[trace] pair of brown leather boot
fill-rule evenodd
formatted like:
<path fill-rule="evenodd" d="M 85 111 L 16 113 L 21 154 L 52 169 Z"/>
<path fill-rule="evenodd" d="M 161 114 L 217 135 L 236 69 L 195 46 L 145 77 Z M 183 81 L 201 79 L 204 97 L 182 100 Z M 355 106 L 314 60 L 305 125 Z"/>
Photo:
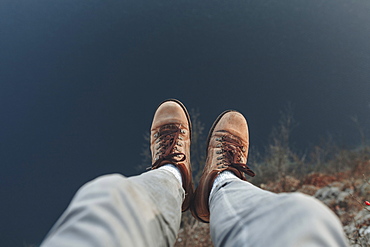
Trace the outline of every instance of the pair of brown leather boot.
<path fill-rule="evenodd" d="M 242 114 L 236 111 L 229 110 L 222 113 L 215 121 L 209 133 L 207 144 L 207 157 L 205 166 L 197 188 L 194 193 L 194 186 L 192 180 L 192 175 L 190 157 L 191 131 L 191 124 L 190 117 L 184 105 L 180 101 L 173 99 L 164 101 L 160 104 L 154 116 L 150 136 L 152 159 L 152 170 L 167 164 L 173 164 L 179 169 L 182 176 L 182 182 L 186 195 L 182 207 L 182 212 L 190 208 L 194 217 L 203 222 L 209 222 L 209 218 L 210 214 L 208 202 L 210 193 L 215 179 L 221 172 L 227 170 L 232 172 L 242 180 L 246 180 L 244 173 L 254 177 L 254 172 L 250 170 L 246 164 L 248 153 L 249 139 L 247 122 Z"/>

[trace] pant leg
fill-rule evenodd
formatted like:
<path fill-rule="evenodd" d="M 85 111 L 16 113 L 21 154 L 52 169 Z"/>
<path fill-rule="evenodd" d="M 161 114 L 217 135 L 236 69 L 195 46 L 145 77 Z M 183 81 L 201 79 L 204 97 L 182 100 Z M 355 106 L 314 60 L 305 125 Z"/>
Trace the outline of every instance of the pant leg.
<path fill-rule="evenodd" d="M 165 170 L 153 170 L 138 176 L 127 178 L 118 174 L 102 176 L 84 185 L 76 194 L 69 206 L 47 235 L 41 246 L 45 247 L 74 246 L 78 247 L 105 246 L 173 246 L 180 226 L 181 214 L 181 207 L 184 196 L 184 190 L 173 174 Z"/>
<path fill-rule="evenodd" d="M 298 193 L 285 193 L 277 194 L 263 190 L 245 181 L 236 178 L 234 179 L 228 179 L 221 183 L 210 196 L 210 224 L 212 240 L 215 246 L 280 246 L 284 247 L 295 246 L 347 246 L 347 240 L 343 231 L 342 226 L 339 220 L 332 211 L 319 201 L 309 196 Z"/>

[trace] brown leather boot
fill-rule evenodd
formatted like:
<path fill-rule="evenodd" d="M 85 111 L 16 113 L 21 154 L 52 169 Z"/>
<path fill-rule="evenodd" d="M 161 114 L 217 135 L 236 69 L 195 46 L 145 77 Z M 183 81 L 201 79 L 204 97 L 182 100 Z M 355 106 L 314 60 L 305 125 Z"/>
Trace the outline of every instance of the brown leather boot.
<path fill-rule="evenodd" d="M 236 111 L 229 110 L 224 112 L 217 118 L 212 127 L 209 134 L 207 144 L 207 157 L 204 169 L 194 196 L 194 200 L 191 206 L 191 211 L 194 217 L 203 222 L 208 223 L 210 215 L 209 206 L 209 197 L 215 178 L 223 171 L 227 170 L 232 172 L 238 177 L 243 180 L 246 180 L 244 173 L 245 173 L 253 177 L 256 174 L 246 165 L 248 153 L 249 141 L 248 128 L 247 123 L 243 115 Z"/>
<path fill-rule="evenodd" d="M 189 115 L 184 105 L 180 101 L 173 99 L 164 101 L 160 104 L 156 111 L 152 122 L 150 140 L 151 145 L 150 146 L 152 157 L 152 165 L 151 169 L 155 169 L 167 164 L 173 164 L 179 169 L 182 176 L 182 182 L 185 193 L 185 198 L 182 207 L 182 211 L 186 211 L 190 206 L 190 202 L 192 198 L 194 189 L 192 179 L 192 174 L 190 160 L 191 127 L 191 123 Z"/>

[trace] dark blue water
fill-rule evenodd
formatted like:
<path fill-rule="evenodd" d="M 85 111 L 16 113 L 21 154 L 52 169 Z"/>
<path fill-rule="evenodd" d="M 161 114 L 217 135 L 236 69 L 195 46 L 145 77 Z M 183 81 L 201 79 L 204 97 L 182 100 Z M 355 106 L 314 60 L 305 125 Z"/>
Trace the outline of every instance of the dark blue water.
<path fill-rule="evenodd" d="M 294 129 L 292 142 L 298 150 L 304 150 L 328 135 L 333 135 L 339 142 L 356 146 L 360 140 L 350 116 L 356 115 L 365 127 L 370 124 L 370 3 L 366 0 L 312 0 L 208 1 L 188 0 L 170 1 L 128 0 L 124 1 L 70 0 L 0 0 L 0 7 L 0 206 L 0 246 L 20 246 L 39 243 L 81 185 L 98 175 L 116 172 L 131 175 L 139 172 L 134 168 L 141 163 L 140 153 L 143 142 L 143 134 L 149 129 L 152 117 L 158 103 L 169 97 L 180 98 L 189 109 L 198 108 L 207 131 L 216 116 L 225 109 L 234 108 L 245 114 L 249 122 L 251 135 L 251 145 L 261 149 L 266 145 L 272 126 L 277 124 L 280 112 L 289 104 L 293 106 L 295 118 L 299 125 Z"/>

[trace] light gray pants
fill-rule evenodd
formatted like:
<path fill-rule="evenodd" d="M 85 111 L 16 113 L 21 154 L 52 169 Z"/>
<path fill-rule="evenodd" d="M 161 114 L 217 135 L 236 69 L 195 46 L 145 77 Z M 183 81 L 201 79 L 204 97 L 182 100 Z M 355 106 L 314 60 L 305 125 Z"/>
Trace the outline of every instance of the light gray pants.
<path fill-rule="evenodd" d="M 78 247 L 105 246 L 173 246 L 180 226 L 181 214 L 181 206 L 184 196 L 184 191 L 179 182 L 172 173 L 161 169 L 147 172 L 139 176 L 127 178 L 120 175 L 107 175 L 96 179 L 83 186 L 77 193 L 69 206 L 47 235 L 41 246 L 45 247 L 74 246 Z M 346 246 L 346 240 L 340 222 L 334 214 L 317 200 L 297 193 L 289 194 L 276 194 L 262 190 L 248 183 L 235 178 L 226 180 L 218 186 L 210 198 L 210 205 L 211 217 L 210 222 L 212 241 L 217 246 Z"/>

